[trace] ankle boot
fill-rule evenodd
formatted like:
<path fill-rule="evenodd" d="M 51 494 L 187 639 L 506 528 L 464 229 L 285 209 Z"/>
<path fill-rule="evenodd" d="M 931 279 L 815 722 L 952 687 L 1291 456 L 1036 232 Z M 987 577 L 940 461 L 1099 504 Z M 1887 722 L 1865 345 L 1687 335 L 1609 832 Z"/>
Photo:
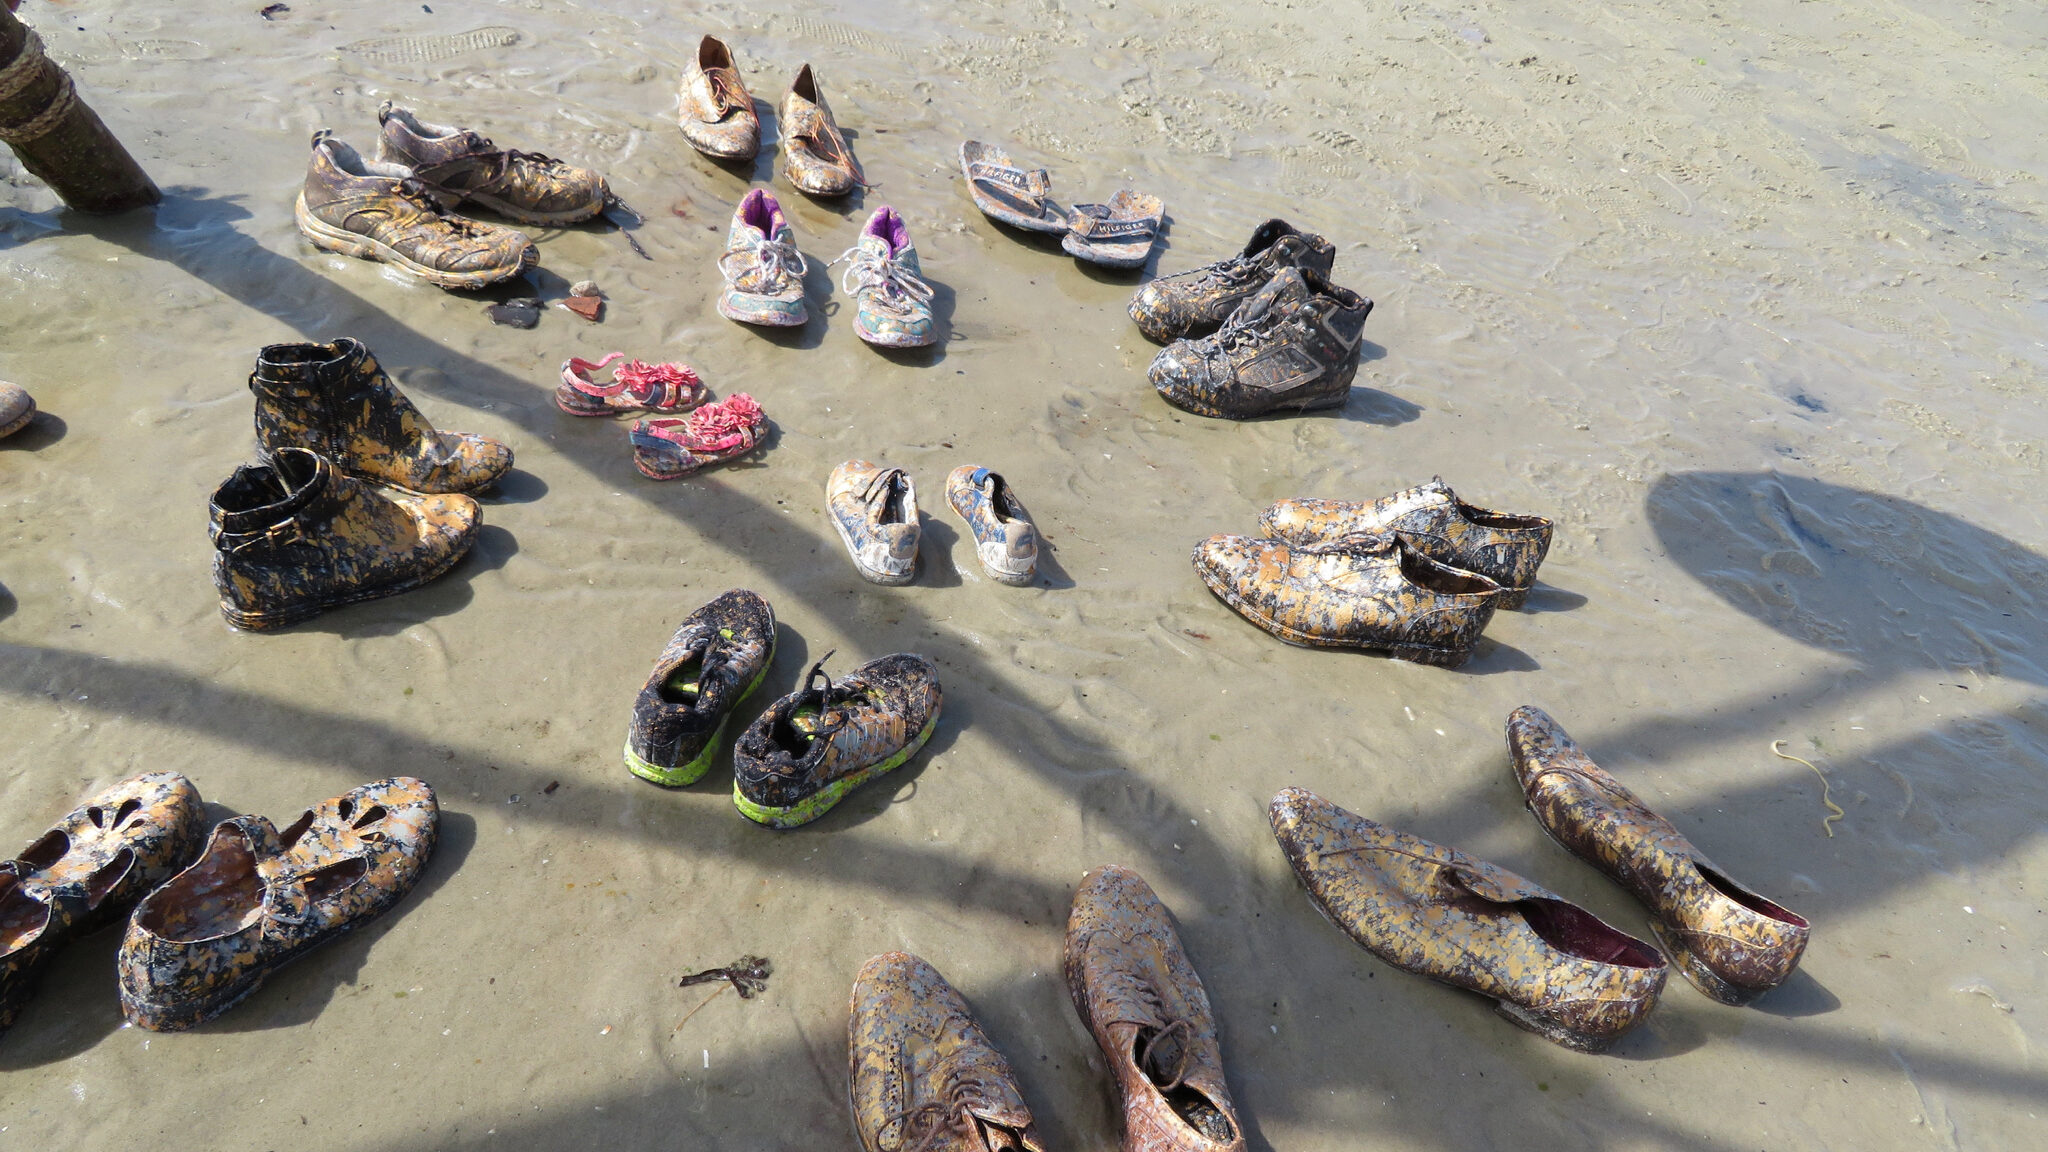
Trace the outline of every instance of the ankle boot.
<path fill-rule="evenodd" d="M 510 468 L 514 456 L 509 446 L 481 436 L 437 431 L 393 383 L 361 341 L 343 337 L 330 344 L 293 343 L 264 347 L 249 382 L 256 397 L 255 424 L 259 451 L 268 459 L 284 448 L 305 448 L 326 458 L 345 472 L 420 493 L 470 492 L 490 487 Z"/>
<path fill-rule="evenodd" d="M 242 466 L 214 492 L 209 510 L 215 547 L 214 578 L 228 623 L 247 630 L 272 630 L 302 621 L 330 608 L 395 594 L 423 585 L 447 571 L 472 547 L 480 526 L 480 508 L 473 499 L 461 494 L 422 495 L 381 487 L 344 474 L 328 461 L 304 448 L 280 448 L 269 463 Z"/>

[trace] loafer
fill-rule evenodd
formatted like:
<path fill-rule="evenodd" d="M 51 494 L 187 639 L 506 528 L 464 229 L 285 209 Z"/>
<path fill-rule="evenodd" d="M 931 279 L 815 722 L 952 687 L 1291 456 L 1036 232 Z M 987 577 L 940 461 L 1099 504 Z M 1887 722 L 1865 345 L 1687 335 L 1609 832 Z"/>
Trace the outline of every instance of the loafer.
<path fill-rule="evenodd" d="M 412 888 L 433 849 L 439 816 L 434 790 L 422 780 L 398 776 L 359 787 L 307 811 L 281 833 L 263 816 L 242 816 L 217 824 L 198 860 L 142 900 L 130 920 L 117 960 L 122 1009 L 129 1022 L 154 1031 L 187 1030 L 224 1012 L 256 990 L 277 968 L 384 913 Z"/>
<path fill-rule="evenodd" d="M 735 805 L 746 818 L 777 828 L 795 827 L 821 817 L 856 788 L 904 764 L 930 739 L 939 717 L 942 699 L 936 666 L 922 656 L 900 652 L 864 664 L 836 683 L 823 672 L 823 659 L 810 670 L 803 689 L 779 700 L 746 729 L 734 746 Z"/>
<path fill-rule="evenodd" d="M 685 139 L 701 153 L 722 160 L 745 160 L 754 158 L 759 151 L 760 127 L 753 101 L 738 71 L 730 48 L 716 37 L 705 35 L 681 83 L 678 120 Z"/>
<path fill-rule="evenodd" d="M 379 162 L 411 167 L 415 179 L 430 188 L 448 209 L 473 204 L 520 223 L 550 227 L 583 222 L 602 212 L 611 196 L 606 179 L 597 172 L 534 152 L 500 148 L 471 129 L 426 122 L 386 100 L 380 108 Z"/>
<path fill-rule="evenodd" d="M 727 591 L 687 616 L 655 662 L 654 668 L 636 701 L 624 753 L 625 766 L 635 775 L 664 786 L 682 787 L 703 777 L 717 749 L 719 736 L 735 709 L 760 686 L 773 661 L 777 627 L 769 602 L 749 589 Z"/>
<path fill-rule="evenodd" d="M 717 264 L 725 285 L 716 305 L 720 315 L 737 322 L 770 327 L 795 327 L 807 323 L 808 313 L 804 298 L 804 280 L 810 265 L 794 244 L 792 232 L 776 198 L 765 189 L 751 189 L 736 208 L 730 226 L 726 247 Z"/>
<path fill-rule="evenodd" d="M 976 555 L 986 574 L 1001 583 L 1014 586 L 1028 585 L 1035 575 L 1038 552 L 1038 533 L 1027 511 L 1003 477 L 983 467 L 963 465 L 949 475 L 946 490 L 949 504 L 966 525 L 975 543 Z"/>
<path fill-rule="evenodd" d="M 1502 1016 L 1556 1043 L 1583 1052 L 1601 1052 L 1642 1021 L 1655 1006 L 1668 970 L 1656 949 L 1607 925 L 1592 914 L 1504 869 L 1350 813 L 1304 789 L 1288 788 L 1273 799 L 1268 813 L 1278 842 L 1318 910 L 1367 950 L 1395 967 L 1491 998 Z"/>
<path fill-rule="evenodd" d="M 808 62 L 801 67 L 781 105 L 778 129 L 785 157 L 784 173 L 791 185 L 810 196 L 833 197 L 849 194 L 860 181 L 859 168 L 826 100 Z"/>
<path fill-rule="evenodd" d="M 5 438 L 25 428 L 33 419 L 37 410 L 34 400 L 26 390 L 11 382 L 0 381 L 0 438 Z"/>
<path fill-rule="evenodd" d="M 1283 220 L 1273 218 L 1257 227 L 1240 255 L 1185 272 L 1149 281 L 1135 297 L 1128 312 L 1145 337 L 1160 343 L 1210 334 L 1227 321 L 1238 306 L 1272 280 L 1281 269 L 1295 266 L 1326 278 L 1333 272 L 1335 248 L 1321 236 L 1301 232 Z"/>
<path fill-rule="evenodd" d="M 1128 868 L 1110 865 L 1086 873 L 1073 900 L 1064 942 L 1064 974 L 1077 1011 L 1111 1066 L 1122 1102 L 1124 1152 L 1240 1152 L 1246 1146 L 1224 1075 L 1215 1021 L 1206 992 L 1182 946 L 1169 912 L 1142 878 Z"/>
<path fill-rule="evenodd" d="M 1428 483 L 1367 502 L 1308 499 L 1286 499 L 1269 506 L 1258 519 L 1262 534 L 1310 547 L 1351 535 L 1398 532 L 1427 557 L 1449 566 L 1485 575 L 1503 587 L 1495 605 L 1512 610 L 1523 606 L 1552 540 L 1553 522 L 1545 517 L 1500 512 L 1465 503 L 1438 477 Z"/>
<path fill-rule="evenodd" d="M 1514 769 L 1530 811 L 1552 840 L 1626 889 L 1652 913 L 1652 929 L 1683 975 L 1704 994 L 1724 1003 L 1740 1006 L 1786 981 L 1796 968 L 1810 938 L 1809 921 L 1734 881 L 1675 828 L 1590 759 L 1554 719 L 1540 709 L 1525 705 L 1509 715 L 1506 732 Z"/>
<path fill-rule="evenodd" d="M 0 861 L 0 1033 L 4 1033 L 30 998 L 44 968 L 66 943 L 113 924 L 149 891 L 191 861 L 203 832 L 203 807 L 198 791 L 183 775 L 157 771 L 117 783 L 92 796 L 12 860 Z"/>
<path fill-rule="evenodd" d="M 1198 574 L 1213 593 L 1249 621 L 1286 642 L 1301 646 L 1375 649 L 1407 661 L 1455 668 L 1467 659 L 1493 613 L 1500 586 L 1484 576 L 1454 569 L 1427 558 L 1400 535 L 1354 537 L 1306 548 L 1275 540 L 1218 534 L 1197 545 L 1192 559 Z"/>
<path fill-rule="evenodd" d="M 864 1152 L 1046 1152 L 1006 1060 L 983 1032 L 963 997 L 926 960 L 895 951 L 872 958 L 859 971 L 852 991 L 848 1029 L 849 1101 Z"/>
<path fill-rule="evenodd" d="M 914 480 L 904 470 L 857 459 L 840 464 L 827 479 L 826 492 L 828 515 L 861 576 L 873 583 L 888 585 L 909 584 L 914 577 L 921 530 Z"/>

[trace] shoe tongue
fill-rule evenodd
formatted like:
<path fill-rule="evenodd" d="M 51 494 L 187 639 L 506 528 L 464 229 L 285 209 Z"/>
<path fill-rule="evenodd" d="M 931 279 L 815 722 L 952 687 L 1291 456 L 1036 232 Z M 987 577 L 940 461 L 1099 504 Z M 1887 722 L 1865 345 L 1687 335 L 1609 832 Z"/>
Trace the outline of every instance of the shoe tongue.
<path fill-rule="evenodd" d="M 1289 268 L 1278 273 L 1263 287 L 1246 300 L 1232 317 L 1232 323 L 1261 318 L 1283 303 L 1310 299 L 1313 294 L 1298 269 Z"/>

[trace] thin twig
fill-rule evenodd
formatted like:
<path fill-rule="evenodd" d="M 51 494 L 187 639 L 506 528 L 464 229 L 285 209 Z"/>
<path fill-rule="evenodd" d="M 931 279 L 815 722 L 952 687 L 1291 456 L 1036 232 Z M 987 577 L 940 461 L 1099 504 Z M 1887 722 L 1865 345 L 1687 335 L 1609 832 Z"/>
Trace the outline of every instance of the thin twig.
<path fill-rule="evenodd" d="M 702 1001 L 679 1021 L 672 1032 L 679 1031 L 691 1017 L 733 985 L 729 983 L 722 983 L 715 989 Z"/>

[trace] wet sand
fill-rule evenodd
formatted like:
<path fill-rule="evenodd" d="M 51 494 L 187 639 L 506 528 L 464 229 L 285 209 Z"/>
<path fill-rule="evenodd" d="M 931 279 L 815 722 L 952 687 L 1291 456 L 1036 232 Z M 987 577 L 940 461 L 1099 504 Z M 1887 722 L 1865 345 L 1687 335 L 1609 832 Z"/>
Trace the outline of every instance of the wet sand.
<path fill-rule="evenodd" d="M 29 386 L 47 414 L 0 453 L 0 850 L 24 844 L 94 787 L 151 768 L 185 771 L 216 809 L 285 819 L 363 780 L 409 772 L 440 788 L 443 842 L 419 889 L 384 921 L 303 959 L 227 1016 L 184 1036 L 121 1028 L 108 933 L 76 945 L 0 1045 L 0 1148 L 854 1148 L 844 1100 L 846 993 L 874 952 L 915 950 L 955 982 L 1012 1060 L 1050 1148 L 1114 1147 L 1111 1088 L 1057 974 L 1067 898 L 1086 866 L 1129 863 L 1171 904 L 1218 1010 L 1230 1079 L 1255 1149 L 2020 1149 L 2042 1141 L 2048 726 L 2048 524 L 2032 495 L 2041 466 L 2044 15 L 2020 3 L 1347 5 L 1190 3 L 553 5 L 452 0 L 375 10 L 307 1 L 272 23 L 254 9 L 29 0 L 22 12 L 169 196 L 153 214 L 81 220 L 10 166 L 0 205 L 0 376 Z M 1748 1010 L 1715 1005 L 1675 977 L 1652 1020 L 1604 1058 L 1569 1053 L 1499 1021 L 1480 1000 L 1388 970 L 1318 919 L 1269 838 L 1264 802 L 1286 784 L 1507 866 L 1641 935 L 1630 898 L 1547 842 L 1519 805 L 1500 730 L 1517 704 L 1538 703 L 1735 876 L 1814 921 L 1803 972 Z M 206 494 L 250 453 L 248 371 L 265 342 L 364 339 L 433 419 L 509 440 L 519 456 L 474 557 L 434 586 L 266 637 L 230 633 L 207 578 Z M 1000 232 L 971 208 L 954 165 L 965 136 L 1047 165 L 1063 202 L 1135 187 L 1164 197 L 1172 224 L 1154 271 L 1216 260 L 1276 213 L 1338 244 L 1337 280 L 1376 299 L 1354 398 L 1337 413 L 1239 425 L 1174 412 L 1143 381 L 1151 351 L 1122 313 L 1137 284 Z M 1528 612 L 1500 614 L 1475 660 L 1456 672 L 1279 645 L 1211 598 L 1186 561 L 1198 536 L 1248 529 L 1271 498 L 1378 495 L 1440 474 L 1477 503 L 1557 518 L 1558 540 Z M 947 710 L 928 753 L 808 828 L 776 835 L 733 812 L 725 767 L 676 794 L 631 779 L 618 761 L 630 700 L 677 620 L 732 585 L 769 596 L 785 629 L 770 686 L 785 691 L 828 649 L 839 668 L 904 649 L 940 663 Z M 594 277 L 612 298 L 602 327 L 552 308 L 530 333 L 490 326 L 479 304 L 307 247 L 290 219 L 310 135 L 322 126 L 367 147 L 381 100 L 603 170 L 645 218 L 642 261 L 611 228 L 541 233 L 547 292 Z M 930 355 L 880 355 L 858 343 L 834 273 L 812 272 L 812 325 L 772 338 L 715 316 L 713 257 L 749 177 L 691 153 L 670 120 L 680 66 L 704 29 L 726 34 L 769 108 L 810 60 L 876 188 L 831 206 L 774 185 L 819 267 L 886 201 L 908 217 L 950 336 Z M 713 390 L 757 396 L 779 435 L 747 464 L 664 485 L 633 472 L 622 426 L 561 416 L 548 397 L 561 359 L 612 350 L 693 363 Z M 825 474 L 852 455 L 912 468 L 926 499 L 925 569 L 914 587 L 859 582 L 821 512 Z M 946 471 L 972 461 L 1006 473 L 1055 546 L 1040 588 L 985 580 L 940 493 Z M 758 999 L 674 987 L 679 975 L 753 952 L 776 964 Z M 1824 835 L 1821 782 L 1768 743 L 1818 763 L 1846 816 Z"/>

